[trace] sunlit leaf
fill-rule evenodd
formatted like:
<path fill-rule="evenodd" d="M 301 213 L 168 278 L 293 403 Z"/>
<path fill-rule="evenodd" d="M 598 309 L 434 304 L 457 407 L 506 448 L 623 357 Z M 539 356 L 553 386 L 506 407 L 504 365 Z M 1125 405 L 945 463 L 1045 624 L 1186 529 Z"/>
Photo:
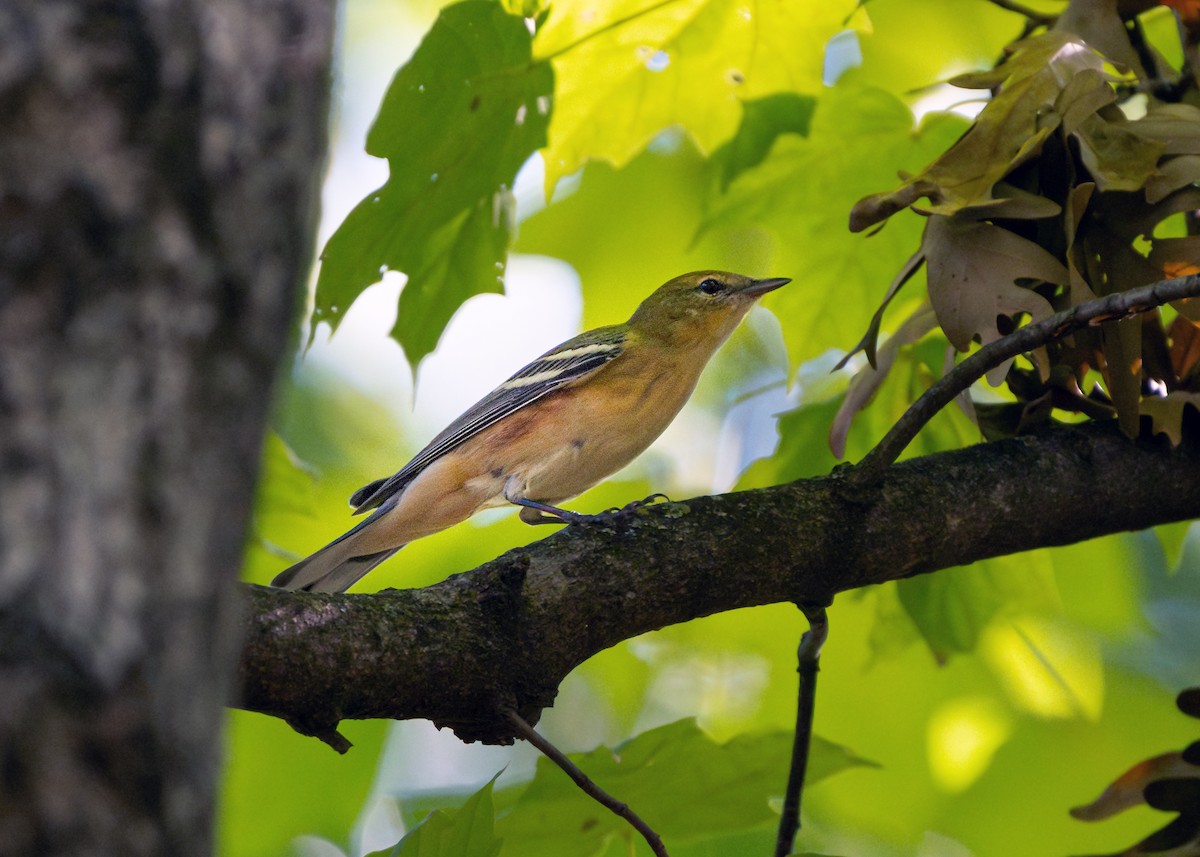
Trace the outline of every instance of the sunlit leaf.
<path fill-rule="evenodd" d="M 1104 698 L 1104 674 L 1102 657 L 1096 639 L 1081 629 L 1043 617 L 1029 615 L 991 623 L 980 638 L 980 648 L 1007 690 L 1011 699 L 1027 711 L 1044 718 L 1085 718 L 1094 720 L 1100 715 Z"/>
<path fill-rule="evenodd" d="M 865 82 L 911 98 L 922 98 L 936 93 L 938 83 L 964 71 L 992 66 L 1003 54 L 1007 45 L 1020 35 L 1023 18 L 989 2 L 971 2 L 965 6 L 947 7 L 945 0 L 869 0 L 861 5 L 870 23 L 856 34 L 863 58 L 862 72 Z M 961 102 L 972 98 L 968 93 L 954 99 Z M 947 13 L 952 7 L 956 13 Z"/>
<path fill-rule="evenodd" d="M 823 47 L 853 11 L 854 3 L 846 0 L 810 5 L 781 0 L 617 0 L 599 5 L 581 0 L 554 2 L 548 21 L 537 33 L 534 52 L 539 59 L 553 61 L 557 81 L 556 102 L 545 159 L 547 189 L 594 157 L 622 167 L 660 131 L 677 124 L 686 130 L 704 154 L 733 135 L 741 118 L 741 103 L 780 92 L 816 93 L 822 87 Z"/>
<path fill-rule="evenodd" d="M 388 269 L 407 273 L 395 333 L 413 366 L 434 348 L 445 324 L 462 301 L 476 293 L 499 291 L 512 224 L 510 189 L 518 169 L 532 153 L 545 144 L 554 78 L 549 64 L 531 59 L 531 36 L 524 20 L 485 0 L 469 0 L 445 8 L 409 62 L 396 74 L 366 141 L 368 153 L 389 160 L 389 181 L 355 208 L 330 239 L 322 255 L 313 320 L 336 326 L 352 301 Z"/>
<path fill-rule="evenodd" d="M 974 695 L 956 697 L 943 703 L 930 718 L 927 741 L 930 769 L 942 787 L 952 792 L 963 792 L 986 772 L 996 752 L 1011 735 L 1013 724 L 1010 712 L 991 696 Z"/>

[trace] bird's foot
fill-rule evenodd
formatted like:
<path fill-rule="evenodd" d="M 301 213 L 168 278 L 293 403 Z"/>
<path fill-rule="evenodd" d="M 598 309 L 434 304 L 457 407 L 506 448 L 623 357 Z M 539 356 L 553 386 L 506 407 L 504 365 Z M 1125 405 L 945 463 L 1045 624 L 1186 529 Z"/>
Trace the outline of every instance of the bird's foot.
<path fill-rule="evenodd" d="M 645 507 L 653 504 L 659 501 L 671 502 L 670 498 L 666 495 L 662 493 L 655 493 L 641 500 L 632 501 L 621 507 L 613 507 L 599 514 L 586 517 L 595 518 L 621 516 L 625 516 L 633 514 Z"/>
<path fill-rule="evenodd" d="M 562 525 L 583 522 L 595 517 L 575 512 L 550 505 L 522 498 L 509 500 L 522 507 L 519 514 L 520 519 L 524 522 L 531 525 L 553 524 Z"/>
<path fill-rule="evenodd" d="M 553 524 L 563 525 L 591 523 L 628 516 L 660 500 L 670 502 L 670 498 L 661 493 L 655 493 L 641 500 L 635 500 L 622 507 L 614 507 L 596 514 L 587 514 L 575 512 L 550 505 L 522 498 L 510 500 L 516 504 L 522 506 L 519 516 L 522 521 L 530 525 Z"/>

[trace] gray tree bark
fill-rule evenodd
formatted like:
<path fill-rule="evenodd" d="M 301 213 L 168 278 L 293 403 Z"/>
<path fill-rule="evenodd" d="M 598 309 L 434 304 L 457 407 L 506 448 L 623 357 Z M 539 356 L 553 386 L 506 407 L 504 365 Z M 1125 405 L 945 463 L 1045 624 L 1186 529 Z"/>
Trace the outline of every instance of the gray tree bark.
<path fill-rule="evenodd" d="M 311 254 L 320 168 L 324 161 L 334 8 L 327 0 L 20 0 L 0 5 L 0 854 L 210 854 L 219 730 L 238 642 L 234 590 L 273 379 Z"/>

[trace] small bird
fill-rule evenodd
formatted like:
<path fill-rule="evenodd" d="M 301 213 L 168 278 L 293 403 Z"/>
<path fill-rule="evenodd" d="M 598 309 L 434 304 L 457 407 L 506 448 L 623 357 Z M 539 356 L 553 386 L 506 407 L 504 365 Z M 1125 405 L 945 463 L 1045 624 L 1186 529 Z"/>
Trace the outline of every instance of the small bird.
<path fill-rule="evenodd" d="M 595 517 L 564 510 L 555 505 L 586 491 L 634 459 L 661 434 L 688 400 L 705 365 L 759 297 L 790 282 L 787 278 L 755 279 L 727 272 L 703 271 L 685 274 L 668 281 L 645 299 L 626 323 L 584 332 L 535 359 L 455 420 L 396 474 L 367 484 L 349 499 L 356 515 L 374 510 L 364 521 L 322 549 L 278 574 L 271 585 L 290 590 L 342 592 L 409 542 L 462 522 L 479 510 L 509 503 L 521 506 L 520 518 L 527 523 L 573 523 Z"/>

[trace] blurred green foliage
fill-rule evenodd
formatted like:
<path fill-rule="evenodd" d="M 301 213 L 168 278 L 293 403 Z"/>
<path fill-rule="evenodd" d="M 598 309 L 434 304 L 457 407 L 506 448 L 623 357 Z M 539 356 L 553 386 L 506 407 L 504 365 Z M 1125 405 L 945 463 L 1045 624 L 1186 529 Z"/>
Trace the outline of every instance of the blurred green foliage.
<path fill-rule="evenodd" d="M 369 857 L 493 857 L 500 852 L 502 842 L 494 834 L 495 821 L 492 794 L 495 777 L 468 798 L 461 808 L 454 811 L 435 809 L 413 824 L 412 828 L 394 847 L 372 853 Z"/>
<path fill-rule="evenodd" d="M 780 759 L 789 756 L 793 737 L 790 731 L 740 735 L 724 744 L 717 743 L 697 727 L 693 720 L 681 720 L 647 731 L 613 748 L 601 747 L 587 753 L 572 754 L 570 758 L 597 783 L 633 807 L 657 833 L 683 848 L 713 848 L 720 842 L 770 829 L 775 816 L 770 806 L 772 776 Z M 548 759 L 540 759 L 531 782 L 502 790 L 495 799 L 501 817 L 496 830 L 505 843 L 499 854 L 527 857 L 554 857 L 570 853 L 605 854 L 616 841 L 618 854 L 645 844 L 629 825 L 585 795 Z M 874 764 L 831 742 L 818 739 L 813 744 L 808 778 L 814 784 L 840 771 Z M 417 825 L 430 809 L 426 801 L 409 800 L 401 808 L 406 823 Z"/>
<path fill-rule="evenodd" d="M 488 246 L 486 280 L 509 249 L 565 260 L 581 279 L 584 328 L 621 320 L 655 285 L 683 271 L 709 266 L 796 279 L 764 302 L 780 327 L 751 319 L 713 363 L 675 437 L 715 455 L 719 438 L 740 437 L 728 414 L 735 404 L 763 401 L 779 413 L 777 451 L 740 468 L 739 490 L 828 473 L 836 463 L 825 441 L 845 390 L 845 372 L 829 377 L 830 355 L 853 348 L 892 277 L 917 244 L 921 219 L 903 212 L 873 237 L 847 232 L 848 208 L 861 196 L 895 186 L 897 171 L 916 172 L 963 132 L 965 119 L 937 112 L 916 121 L 910 108 L 950 75 L 992 65 L 1023 20 L 983 0 L 872 0 L 854 12 L 849 4 L 682 1 L 614 4 L 603 20 L 585 18 L 582 3 L 507 3 L 539 20 L 538 34 L 485 1 L 460 4 L 435 26 L 481 27 L 501 42 L 464 58 L 431 37 L 393 86 L 460 85 L 454 75 L 477 75 L 512 113 L 552 85 L 546 183 L 559 183 L 555 199 Z M 1193 681 L 1200 622 L 1200 541 L 1194 527 L 1165 527 L 1163 543 L 1144 533 L 1004 558 L 842 596 L 830 611 L 832 634 L 823 658 L 816 724 L 832 772 L 806 792 L 800 851 L 865 857 L 1102 854 L 1162 823 L 1146 808 L 1097 825 L 1083 825 L 1066 815 L 1131 763 L 1192 739 L 1171 701 L 1181 682 Z M 769 854 L 794 715 L 795 648 L 804 623 L 794 606 L 778 605 L 718 615 L 644 636 L 600 653 L 573 673 L 538 727 L 663 831 L 675 856 Z M 232 712 L 219 828 L 225 857 L 352 853 L 378 847 L 380 807 L 398 806 L 392 854 L 489 854 L 500 837 L 504 854 L 629 855 L 646 847 L 578 796 L 555 768 L 522 771 L 519 752 L 492 794 L 494 768 L 481 775 L 449 750 L 453 737 L 390 742 L 406 725 L 348 724 L 355 748 L 343 758 L 278 721 Z M 430 436 L 393 403 L 371 399 L 344 367 L 323 359 L 322 337 L 284 381 L 247 552 L 245 578 L 260 582 L 349 527 L 346 497 L 362 483 L 397 469 Z M 451 230 L 466 230 L 474 204 L 510 191 L 522 154 L 544 144 L 536 127 L 517 132 L 501 110 L 474 124 L 471 96 L 434 117 L 410 107 L 381 116 L 375 132 L 424 134 L 370 151 L 390 158 L 392 188 L 407 167 L 466 183 L 434 201 L 413 190 L 414 220 L 433 237 L 410 270 L 361 246 L 332 243 L 328 259 L 359 270 L 353 291 L 319 292 L 316 306 L 346 308 L 384 262 L 408 271 L 398 329 L 414 363 L 437 342 L 446 319 L 483 282 L 459 268 Z M 365 589 L 429 584 L 545 534 L 498 512 L 413 544 L 365 580 Z M 849 429 L 847 457 L 859 458 L 942 368 L 948 343 L 935 332 L 899 354 L 886 383 Z M 708 475 L 661 448 L 572 504 L 596 510 L 661 490 L 679 498 L 715 490 Z M 976 442 L 978 432 L 960 410 L 951 407 L 929 424 L 906 454 L 920 455 Z M 885 331 L 912 312 L 925 286 L 921 273 L 890 308 Z M 840 77 L 820 52 L 832 36 L 852 54 Z M 765 19 L 761 52 L 749 54 L 739 21 Z M 682 72 L 711 67 L 719 82 L 706 88 Z M 405 304 L 416 281 L 424 308 L 405 321 Z M 463 361 L 464 372 L 489 356 L 484 340 Z M 351 33 L 370 30 L 359 14 L 350 2 Z M 434 163 L 441 146 L 454 155 L 452 170 Z M 508 213 L 477 224 L 500 230 Z M 605 57 L 625 57 L 609 75 Z"/>

